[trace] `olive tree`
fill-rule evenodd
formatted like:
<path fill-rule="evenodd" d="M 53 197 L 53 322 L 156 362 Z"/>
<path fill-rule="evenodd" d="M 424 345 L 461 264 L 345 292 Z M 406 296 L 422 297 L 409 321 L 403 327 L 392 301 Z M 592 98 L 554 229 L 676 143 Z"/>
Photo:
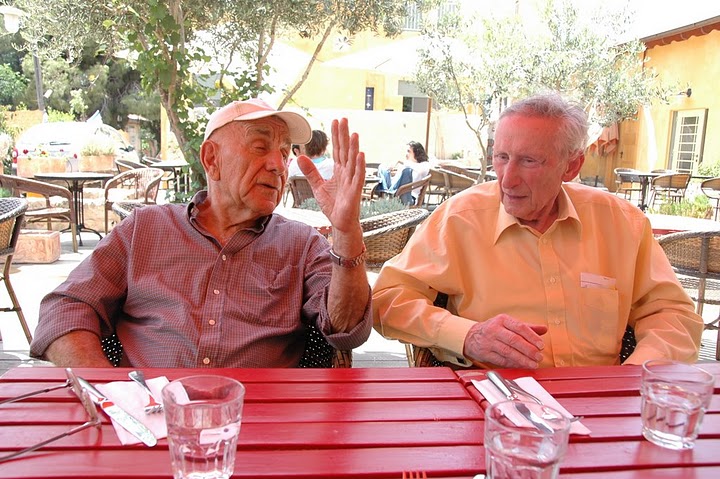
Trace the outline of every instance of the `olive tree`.
<path fill-rule="evenodd" d="M 91 38 L 112 54 L 125 53 L 140 73 L 145 89 L 157 93 L 182 152 L 194 171 L 196 179 L 203 180 L 198 158 L 202 135 L 201 121 L 195 113 L 195 106 L 211 107 L 230 98 L 249 97 L 270 89 L 265 79 L 270 70 L 269 55 L 279 39 L 299 36 L 316 42 L 316 48 L 297 84 L 288 89 L 280 106 L 284 106 L 301 86 L 332 31 L 343 32 L 349 35 L 362 31 L 376 31 L 390 36 L 398 33 L 405 15 L 406 0 L 210 0 L 203 2 L 184 0 L 16 0 L 14 5 L 27 12 L 21 32 L 28 45 L 45 55 L 63 58 L 70 61 L 77 57 L 78 47 Z M 435 0 L 414 0 L 421 6 L 432 4 Z M 218 65 L 217 58 L 223 58 L 223 63 Z"/>
<path fill-rule="evenodd" d="M 417 77 L 419 87 L 441 106 L 463 112 L 468 126 L 476 136 L 481 154 L 480 160 L 484 175 L 488 153 L 488 126 L 507 101 L 547 90 L 558 91 L 585 106 L 591 122 L 604 126 L 635 115 L 640 107 L 655 98 L 665 98 L 667 90 L 658 85 L 655 72 L 643 68 L 643 44 L 636 39 L 627 39 L 627 29 L 630 23 L 629 12 L 606 9 L 591 13 L 567 0 L 548 0 L 540 14 L 540 22 L 531 28 L 519 15 L 500 18 L 474 15 L 461 11 L 425 32 L 426 47 L 421 51 Z"/>

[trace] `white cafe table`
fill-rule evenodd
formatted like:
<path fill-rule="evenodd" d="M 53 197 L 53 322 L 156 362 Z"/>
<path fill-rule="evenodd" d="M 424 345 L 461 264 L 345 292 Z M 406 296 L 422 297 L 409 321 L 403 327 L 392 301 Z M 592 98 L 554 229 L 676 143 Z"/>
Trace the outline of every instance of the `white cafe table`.
<path fill-rule="evenodd" d="M 681 216 L 657 214 L 646 214 L 650 221 L 654 236 L 658 236 L 677 232 L 692 231 L 720 231 L 720 222 L 714 220 Z"/>

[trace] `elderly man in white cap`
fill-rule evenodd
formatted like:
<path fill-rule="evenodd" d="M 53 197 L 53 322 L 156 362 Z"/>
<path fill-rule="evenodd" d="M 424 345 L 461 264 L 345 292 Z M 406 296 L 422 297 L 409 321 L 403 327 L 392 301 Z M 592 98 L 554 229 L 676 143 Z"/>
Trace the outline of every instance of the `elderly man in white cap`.
<path fill-rule="evenodd" d="M 365 165 L 357 134 L 350 135 L 345 118 L 332 124 L 334 171 L 332 180 L 324 181 L 308 157 L 299 157 L 300 165 L 333 229 L 333 245 L 309 226 L 272 213 L 282 197 L 287 178 L 287 162 L 292 143 L 304 144 L 310 139 L 311 126 L 297 113 L 278 111 L 259 99 L 234 102 L 217 110 L 209 119 L 200 153 L 209 188 L 196 194 L 188 205 L 172 204 L 139 208 L 100 242 L 90 257 L 81 263 L 58 288 L 44 298 L 30 353 L 61 366 L 86 367 L 110 367 L 100 339 L 116 334 L 123 349 L 121 365 L 136 367 L 296 367 L 303 355 L 307 326 L 315 326 L 333 347 L 345 350 L 359 346 L 368 338 L 371 327 L 370 290 L 363 265 L 365 249 L 358 217 Z"/>

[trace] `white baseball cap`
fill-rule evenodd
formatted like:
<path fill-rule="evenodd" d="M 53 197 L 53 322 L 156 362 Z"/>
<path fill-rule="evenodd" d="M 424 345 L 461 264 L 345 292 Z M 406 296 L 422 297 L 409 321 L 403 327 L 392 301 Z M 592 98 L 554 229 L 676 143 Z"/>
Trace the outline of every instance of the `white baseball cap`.
<path fill-rule="evenodd" d="M 272 107 L 264 101 L 258 98 L 239 101 L 234 101 L 224 106 L 212 113 L 208 121 L 205 132 L 204 139 L 207 140 L 212 133 L 219 128 L 233 121 L 240 121 L 253 120 L 270 116 L 276 116 L 283 120 L 288 126 L 291 143 L 304 144 L 309 142 L 312 136 L 312 130 L 310 125 L 306 119 L 301 115 L 297 113 L 288 111 L 279 111 Z"/>

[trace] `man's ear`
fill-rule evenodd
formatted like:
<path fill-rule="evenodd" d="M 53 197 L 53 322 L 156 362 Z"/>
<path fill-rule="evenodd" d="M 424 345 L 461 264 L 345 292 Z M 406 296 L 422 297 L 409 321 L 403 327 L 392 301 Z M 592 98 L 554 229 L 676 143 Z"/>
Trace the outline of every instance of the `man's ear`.
<path fill-rule="evenodd" d="M 200 160 L 206 173 L 208 180 L 219 181 L 220 179 L 220 146 L 212 140 L 207 140 L 202 143 L 200 153 Z"/>
<path fill-rule="evenodd" d="M 580 151 L 570 158 L 567 165 L 564 173 L 561 179 L 566 182 L 571 181 L 576 178 L 580 171 L 584 163 L 585 159 L 584 151 Z"/>

